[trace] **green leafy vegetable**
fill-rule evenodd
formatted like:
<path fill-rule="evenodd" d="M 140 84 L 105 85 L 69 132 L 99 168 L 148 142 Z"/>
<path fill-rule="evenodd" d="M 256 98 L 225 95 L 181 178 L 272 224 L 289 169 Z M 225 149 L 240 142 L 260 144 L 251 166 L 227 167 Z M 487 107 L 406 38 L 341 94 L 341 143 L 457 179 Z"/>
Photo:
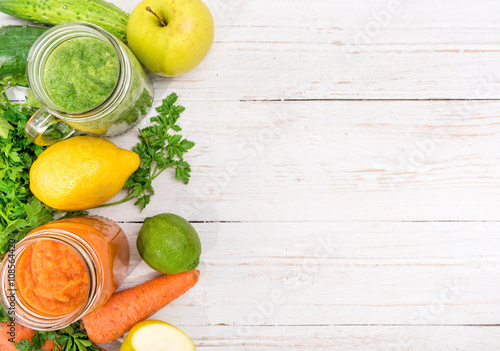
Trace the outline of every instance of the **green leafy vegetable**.
<path fill-rule="evenodd" d="M 16 349 L 22 351 L 39 351 L 46 341 L 54 341 L 57 350 L 66 351 L 101 351 L 92 341 L 90 341 L 87 334 L 81 326 L 79 322 L 76 322 L 67 327 L 57 331 L 37 331 L 31 339 L 32 340 L 24 339 L 15 344 Z"/>
<path fill-rule="evenodd" d="M 28 106 L 30 106 L 34 108 L 39 108 L 41 107 L 41 103 L 35 98 L 31 90 L 29 90 L 26 100 L 24 104 Z"/>
<path fill-rule="evenodd" d="M 151 182 L 165 170 L 169 168 L 175 168 L 175 178 L 182 181 L 186 185 L 189 181 L 191 169 L 189 164 L 183 158 L 184 153 L 188 152 L 195 144 L 191 141 L 184 139 L 178 134 L 169 134 L 170 130 L 176 132 L 180 132 L 181 128 L 177 123 L 181 113 L 186 109 L 183 106 L 175 105 L 177 98 L 177 94 L 173 93 L 162 101 L 162 105 L 156 108 L 159 115 L 151 118 L 152 125 L 139 130 L 140 134 L 140 142 L 132 149 L 141 157 L 141 165 L 129 178 L 124 186 L 128 191 L 126 197 L 118 202 L 103 205 L 99 207 L 111 206 L 131 200 L 136 199 L 135 204 L 142 209 L 150 202 L 150 197 L 155 193 Z"/>
<path fill-rule="evenodd" d="M 37 351 L 41 349 L 39 348 L 35 348 L 31 342 L 27 339 L 23 339 L 16 343 L 15 346 L 17 350 L 26 351 Z"/>
<path fill-rule="evenodd" d="M 31 229 L 53 217 L 47 207 L 34 198 L 29 188 L 29 169 L 34 161 L 43 150 L 43 147 L 32 144 L 25 135 L 24 128 L 33 111 L 28 106 L 11 103 L 4 92 L 13 84 L 18 84 L 14 77 L 0 82 L 5 84 L 0 90 L 0 179 L 0 235 L 0 254 L 6 253 L 9 236 L 18 241 Z M 11 85 L 7 85 L 9 81 Z"/>
<path fill-rule="evenodd" d="M 29 188 L 29 170 L 33 162 L 44 149 L 44 147 L 33 144 L 27 138 L 24 130 L 27 122 L 33 113 L 32 108 L 25 104 L 16 104 L 10 101 L 5 92 L 11 87 L 17 85 L 26 86 L 26 79 L 24 75 L 18 76 L 8 76 L 0 78 L 0 255 L 6 253 L 9 247 L 9 239 L 20 241 L 29 231 L 54 219 L 54 215 L 62 212 L 53 209 L 40 202 L 31 192 Z M 0 321 L 7 321 L 8 317 L 4 310 L 0 306 Z M 66 213 L 66 217 L 86 214 L 85 210 Z"/>
<path fill-rule="evenodd" d="M 9 87 L 18 86 L 28 87 L 27 79 L 25 75 L 26 74 L 20 74 L 18 75 L 6 75 L 0 78 L 0 84 L 2 87 L 3 91 L 7 90 Z"/>
<path fill-rule="evenodd" d="M 8 314 L 2 309 L 4 308 L 0 308 L 0 322 L 6 322 L 10 320 L 10 318 Z"/>
<path fill-rule="evenodd" d="M 28 106 L 24 104 L 15 104 L 8 99 L 5 92 L 11 86 L 25 83 L 25 76 L 9 77 L 1 78 L 0 99 L 0 234 L 0 255 L 8 250 L 8 240 L 13 239 L 17 242 L 25 236 L 28 232 L 37 227 L 53 220 L 55 214 L 61 212 L 48 207 L 40 202 L 31 192 L 29 188 L 29 170 L 33 162 L 44 149 L 44 147 L 33 144 L 27 138 L 24 130 L 27 122 L 34 111 Z M 83 214 L 86 212 L 79 211 L 67 213 L 71 216 Z"/>

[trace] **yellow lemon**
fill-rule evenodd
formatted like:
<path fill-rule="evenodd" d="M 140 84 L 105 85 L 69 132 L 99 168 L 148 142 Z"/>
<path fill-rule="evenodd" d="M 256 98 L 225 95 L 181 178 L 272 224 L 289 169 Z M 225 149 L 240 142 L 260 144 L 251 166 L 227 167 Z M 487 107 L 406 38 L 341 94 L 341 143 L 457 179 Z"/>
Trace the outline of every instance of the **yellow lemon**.
<path fill-rule="evenodd" d="M 130 330 L 119 351 L 195 351 L 195 346 L 192 340 L 182 331 L 171 324 L 157 320 L 147 320 L 137 324 Z"/>
<path fill-rule="evenodd" d="M 30 189 L 39 200 L 51 207 L 65 211 L 88 209 L 105 203 L 114 197 L 123 187 L 127 179 L 139 166 L 141 161 L 137 153 L 119 148 L 111 142 L 100 137 L 84 136 L 78 136 L 57 143 L 51 146 L 42 153 L 33 164 L 30 170 Z"/>

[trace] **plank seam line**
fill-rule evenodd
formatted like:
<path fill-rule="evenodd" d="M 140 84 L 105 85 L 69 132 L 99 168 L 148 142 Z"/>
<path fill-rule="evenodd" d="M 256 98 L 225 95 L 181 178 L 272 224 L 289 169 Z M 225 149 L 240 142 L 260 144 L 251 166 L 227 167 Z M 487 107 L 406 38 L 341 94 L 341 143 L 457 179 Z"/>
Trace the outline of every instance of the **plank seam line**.
<path fill-rule="evenodd" d="M 471 99 L 461 98 L 433 98 L 411 99 L 404 99 L 406 98 L 398 99 L 379 99 L 375 98 L 371 99 L 370 98 L 362 99 L 336 98 L 310 98 L 308 99 L 239 99 L 239 102 L 323 102 L 348 101 L 365 102 L 384 101 L 388 102 L 395 101 L 405 101 L 416 102 L 420 101 L 424 102 L 457 101 L 472 101 L 491 102 L 500 101 L 500 99 L 479 99 L 475 98 Z M 222 101 L 233 101 L 231 100 L 219 100 Z"/>
<path fill-rule="evenodd" d="M 239 223 L 287 223 L 291 224 L 300 223 L 496 223 L 500 222 L 500 220 L 353 220 L 349 221 L 341 220 L 337 221 L 327 220 L 315 220 L 293 221 L 274 221 L 258 220 L 254 221 L 244 220 L 217 220 L 209 221 L 211 220 L 203 221 L 196 220 L 188 222 L 197 224 L 200 223 L 204 224 L 207 223 L 220 223 L 224 224 Z M 125 224 L 142 224 L 144 221 L 121 221 L 117 220 L 114 222 Z"/>
<path fill-rule="evenodd" d="M 500 327 L 500 324 L 376 324 L 371 324 L 291 324 L 268 324 L 264 325 L 254 324 L 245 324 L 245 326 L 252 327 L 425 327 L 429 326 L 436 327 Z M 223 323 L 219 323 L 217 324 L 208 324 L 209 326 L 228 327 L 232 328 L 236 326 Z M 188 325 L 191 326 L 199 326 L 197 325 Z M 205 326 L 207 325 L 199 325 L 201 326 Z"/>

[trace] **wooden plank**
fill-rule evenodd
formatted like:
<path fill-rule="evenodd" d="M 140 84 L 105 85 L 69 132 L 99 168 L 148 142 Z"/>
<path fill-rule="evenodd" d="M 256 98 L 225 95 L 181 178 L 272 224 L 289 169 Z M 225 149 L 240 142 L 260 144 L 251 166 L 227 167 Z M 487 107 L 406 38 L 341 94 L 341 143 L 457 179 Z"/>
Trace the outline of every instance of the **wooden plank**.
<path fill-rule="evenodd" d="M 496 5 L 491 1 L 441 1 L 437 4 L 428 0 L 416 3 L 401 0 L 357 1 L 299 1 L 295 0 L 270 2 L 263 0 L 249 2 L 241 1 L 208 0 L 208 4 L 215 16 L 217 25 L 216 42 L 209 56 L 199 69 L 186 77 L 186 84 L 181 83 L 184 78 L 175 79 L 176 89 L 190 98 L 202 99 L 372 99 L 499 98 L 498 91 L 479 96 L 475 91 L 479 80 L 484 79 L 497 86 L 500 75 L 496 63 L 500 27 L 495 15 Z M 196 81 L 196 91 L 189 88 Z"/>
<path fill-rule="evenodd" d="M 475 351 L 496 350 L 500 333 L 499 328 L 493 327 L 454 327 L 440 326 L 436 327 L 384 326 L 373 327 L 369 326 L 255 326 L 247 331 L 242 331 L 245 335 L 235 333 L 231 327 L 225 326 L 181 326 L 183 330 L 193 337 L 197 350 L 202 351 L 218 350 L 227 351 L 261 351 L 278 350 L 311 351 L 323 350 L 336 351 L 402 351 L 406 350 L 419 351 L 438 350 Z M 119 343 L 105 345 L 109 351 L 118 351 Z"/>
<path fill-rule="evenodd" d="M 495 4 L 488 0 L 478 2 L 462 1 L 441 1 L 437 4 L 428 0 L 416 3 L 401 0 L 379 1 L 288 1 L 271 2 L 263 0 L 249 2 L 241 1 L 207 0 L 208 5 L 214 14 L 217 27 L 215 44 L 208 57 L 197 70 L 183 77 L 176 78 L 168 85 L 189 99 L 214 100 L 295 99 L 375 99 L 500 98 L 497 88 L 477 94 L 477 90 L 484 80 L 489 87 L 498 86 L 500 73 L 496 63 L 500 27 L 495 15 Z M 164 95 L 164 79 L 156 78 L 158 94 Z"/>
<path fill-rule="evenodd" d="M 181 77 L 170 79 L 155 77 L 157 96 L 164 96 L 167 90 L 173 89 L 188 100 L 361 99 L 483 99 L 499 98 L 500 69 L 497 64 L 500 25 L 496 17 L 496 3 L 490 0 L 466 1 L 447 0 L 436 3 L 429 0 L 412 2 L 402 0 L 372 1 L 310 1 L 284 0 L 278 1 L 206 0 L 216 20 L 216 39 L 209 56 L 196 70 Z M 137 2 L 123 0 L 114 2 L 129 12 L 136 6 Z M 22 22 L 0 13 L 0 25 Z M 478 93 L 484 81 L 488 82 L 489 90 Z"/>
<path fill-rule="evenodd" d="M 203 250 L 200 266 L 201 277 L 199 283 L 189 292 L 156 314 L 154 318 L 185 326 L 207 326 L 228 325 L 237 330 L 256 325 L 286 325 L 303 326 L 326 325 L 393 325 L 453 325 L 494 324 L 498 322 L 497 315 L 491 312 L 500 308 L 500 284 L 497 278 L 500 271 L 500 255 L 497 250 L 500 240 L 497 223 L 349 223 L 287 223 L 193 223 L 201 236 Z M 122 289 L 159 275 L 139 259 L 135 246 L 135 238 L 141 223 L 122 223 L 123 228 L 129 236 L 132 248 L 132 262 L 128 277 Z"/>
<path fill-rule="evenodd" d="M 181 119 L 183 135 L 198 144 L 185 158 L 192 164 L 192 179 L 187 186 L 173 179 L 172 172 L 166 172 L 156 179 L 154 185 L 157 191 L 148 207 L 141 213 L 129 203 L 116 208 L 99 209 L 97 213 L 123 221 L 139 221 L 158 212 L 176 212 L 193 221 L 389 221 L 412 220 L 499 220 L 500 190 L 499 156 L 496 151 L 500 147 L 498 113 L 500 102 L 365 101 L 361 102 L 338 101 L 314 102 L 243 102 L 187 101 L 181 96 L 179 102 L 188 108 Z M 130 148 L 138 141 L 132 132 L 112 140 L 122 147 Z"/>

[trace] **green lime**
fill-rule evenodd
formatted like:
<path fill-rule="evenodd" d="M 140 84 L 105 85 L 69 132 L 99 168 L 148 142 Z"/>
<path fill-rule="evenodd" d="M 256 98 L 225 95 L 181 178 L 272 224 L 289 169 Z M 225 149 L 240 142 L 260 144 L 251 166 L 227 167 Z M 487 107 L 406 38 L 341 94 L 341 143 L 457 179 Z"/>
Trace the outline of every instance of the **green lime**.
<path fill-rule="evenodd" d="M 164 274 L 176 274 L 190 271 L 198 266 L 201 252 L 201 245 L 199 236 L 195 229 L 188 221 L 177 215 L 165 213 L 146 218 L 137 238 L 137 249 L 143 260 L 152 268 Z"/>

